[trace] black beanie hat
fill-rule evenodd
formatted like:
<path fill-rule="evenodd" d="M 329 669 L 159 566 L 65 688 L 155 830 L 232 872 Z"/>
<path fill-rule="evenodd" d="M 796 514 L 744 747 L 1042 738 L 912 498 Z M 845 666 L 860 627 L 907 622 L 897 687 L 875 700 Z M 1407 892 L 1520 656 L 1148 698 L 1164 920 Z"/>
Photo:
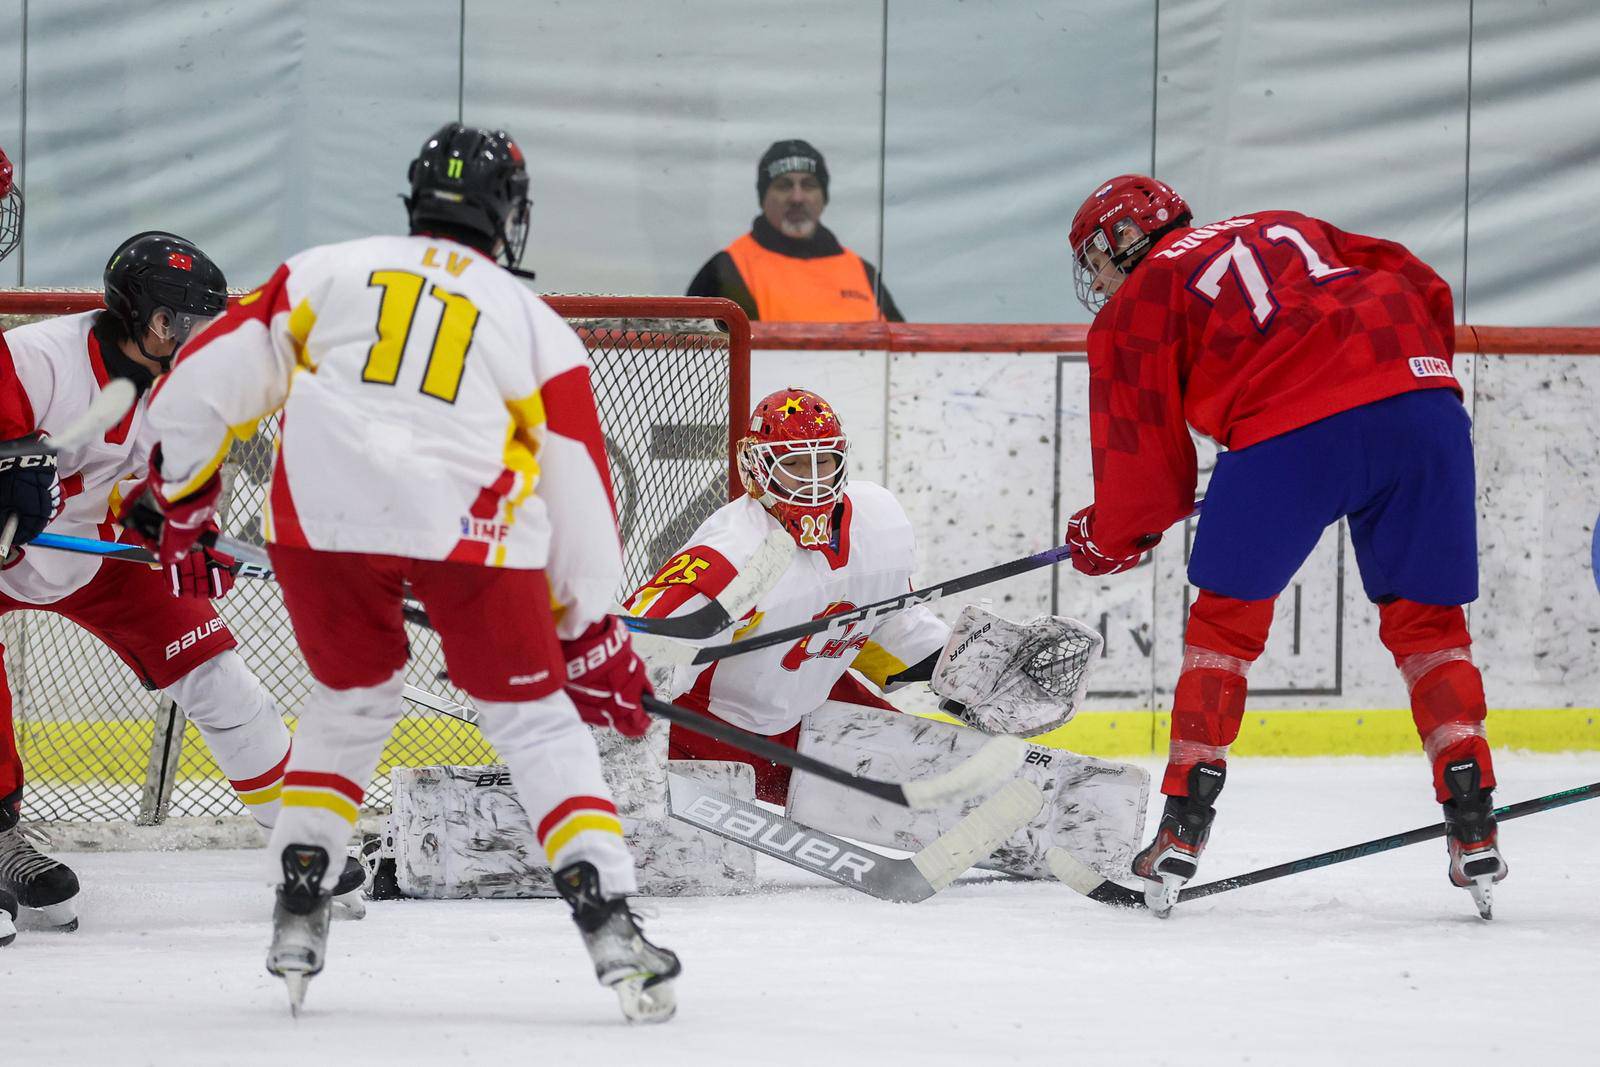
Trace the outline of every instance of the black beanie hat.
<path fill-rule="evenodd" d="M 808 172 L 815 175 L 821 187 L 825 204 L 828 199 L 829 175 L 825 160 L 819 151 L 806 141 L 797 139 L 776 141 L 764 153 L 758 165 L 757 181 L 758 203 L 763 202 L 767 189 L 775 178 L 785 173 L 796 171 Z"/>

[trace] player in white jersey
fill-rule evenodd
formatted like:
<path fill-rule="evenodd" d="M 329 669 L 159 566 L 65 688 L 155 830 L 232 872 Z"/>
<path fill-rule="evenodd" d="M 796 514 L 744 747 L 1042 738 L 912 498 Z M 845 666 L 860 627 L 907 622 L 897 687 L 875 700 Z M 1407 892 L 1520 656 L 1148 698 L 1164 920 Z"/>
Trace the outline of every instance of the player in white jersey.
<path fill-rule="evenodd" d="M 294 1010 L 326 956 L 328 857 L 344 849 L 384 742 L 399 717 L 407 646 L 401 607 L 407 582 L 438 631 L 452 682 L 476 699 L 480 727 L 505 761 L 604 985 L 614 987 L 630 1020 L 660 1022 L 673 1014 L 678 958 L 644 939 L 625 897 L 636 889 L 633 866 L 586 721 L 640 736 L 649 723 L 640 706 L 645 674 L 619 621 L 606 613 L 622 574 L 621 547 L 585 346 L 561 318 L 495 261 L 515 267 L 526 238 L 528 179 L 521 152 L 507 134 L 449 124 L 431 138 L 411 166 L 410 236 L 370 238 L 314 248 L 288 259 L 268 282 L 191 342 L 158 393 L 150 413 L 160 440 L 149 482 L 166 517 L 157 548 L 163 560 L 184 558 L 217 499 L 217 469 L 233 437 L 247 436 L 266 413 L 283 411 L 264 530 L 296 637 L 316 682 L 303 708 L 269 853 L 282 872 L 267 969 L 286 978 Z"/>
<path fill-rule="evenodd" d="M 230 560 L 205 551 L 162 570 L 24 546 L 42 532 L 117 540 L 116 518 L 126 486 L 145 470 L 154 443 L 147 408 L 151 387 L 195 325 L 221 312 L 227 296 L 223 274 L 199 248 L 172 233 L 146 232 L 129 238 L 113 254 L 105 270 L 106 310 L 34 322 L 9 331 L 0 345 L 0 440 L 52 434 L 79 419 L 109 380 L 122 377 L 134 383 L 140 397 L 121 422 L 101 437 L 42 462 L 5 461 L 0 468 L 0 520 L 15 516 L 14 547 L 0 569 L 0 614 L 22 609 L 50 610 L 86 628 L 111 648 L 148 688 L 163 690 L 194 722 L 245 806 L 260 824 L 269 828 L 277 817 L 279 788 L 291 740 L 277 707 L 235 650 L 235 639 L 210 602 L 231 589 Z M 76 924 L 77 877 L 68 867 L 37 852 L 19 828 L 23 775 L 12 726 L 9 688 L 0 683 L 0 884 L 14 889 L 24 905 L 40 909 L 47 923 L 70 928 Z M 349 863 L 342 890 L 359 887 L 360 865 Z"/>
<path fill-rule="evenodd" d="M 1065 722 L 1082 696 L 1083 666 L 1098 644 L 1098 635 L 1071 621 L 1044 617 L 1024 627 L 969 607 L 954 631 L 922 604 L 802 639 L 690 666 L 676 666 L 661 686 L 678 704 L 843 766 L 891 778 L 961 760 L 983 742 L 982 732 L 1033 735 Z M 910 589 L 916 551 L 911 523 L 889 490 L 848 476 L 847 436 L 831 406 L 814 392 L 790 387 L 760 400 L 737 458 L 748 494 L 720 508 L 627 604 L 634 615 L 659 618 L 691 612 L 722 591 L 776 527 L 787 530 L 802 550 L 759 604 L 721 641 L 754 636 L 898 596 Z M 1126 865 L 1141 831 L 1148 775 L 1132 765 L 1110 764 L 1058 750 L 1037 749 L 1021 772 L 1047 793 L 1046 807 L 985 865 L 1029 876 L 1045 875 L 1044 851 L 1053 843 L 1067 844 L 1097 868 L 1112 871 Z M 899 847 L 925 844 L 954 826 L 960 811 L 917 814 L 871 801 L 675 725 L 667 742 L 669 759 L 742 761 L 754 768 L 757 799 L 784 805 L 795 820 L 851 838 Z M 902 715 L 856 675 L 884 693 L 925 680 L 969 729 Z M 1065 683 L 1046 693 L 1035 677 L 1053 669 Z"/>
<path fill-rule="evenodd" d="M 0 147 L 0 261 L 4 261 L 20 243 L 23 205 L 21 189 L 15 182 L 13 165 Z M 14 921 L 19 913 L 20 906 L 15 893 L 6 884 L 0 884 L 0 948 L 11 943 L 16 935 Z M 4 337 L 0 334 L 0 360 L 9 359 Z M 0 689 L 8 693 L 8 688 L 0 684 Z"/>

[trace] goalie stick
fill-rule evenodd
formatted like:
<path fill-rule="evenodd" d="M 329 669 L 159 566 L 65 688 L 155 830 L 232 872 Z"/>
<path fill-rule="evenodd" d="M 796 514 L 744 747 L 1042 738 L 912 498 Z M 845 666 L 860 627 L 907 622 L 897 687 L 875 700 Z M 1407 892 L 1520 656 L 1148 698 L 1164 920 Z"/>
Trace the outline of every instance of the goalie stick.
<path fill-rule="evenodd" d="M 102 434 L 120 422 L 137 400 L 137 390 L 127 379 L 117 378 L 110 381 L 101 389 L 82 416 L 51 436 L 0 442 L 0 458 L 52 455 L 75 448 Z"/>
<path fill-rule="evenodd" d="M 933 777 L 900 784 L 859 776 L 759 736 L 647 695 L 643 698 L 646 712 L 736 746 L 751 753 L 903 807 L 918 809 L 939 807 L 979 795 L 1012 777 L 1027 756 L 1028 745 L 1019 738 L 1003 736 L 990 739 L 979 751 L 949 771 Z M 404 698 L 452 717 L 475 723 L 476 717 L 469 708 L 408 684 L 403 689 Z M 426 625 L 426 616 L 418 609 L 407 607 L 406 618 L 420 625 Z"/>
<path fill-rule="evenodd" d="M 1038 814 L 1045 800 L 1038 786 L 1024 779 L 1012 779 L 944 834 L 911 857 L 896 860 L 813 829 L 749 801 L 727 796 L 700 782 L 669 772 L 668 812 L 674 818 L 877 898 L 897 902 L 916 902 L 932 896 L 991 853 Z M 407 683 L 402 690 L 404 698 L 447 716 L 476 725 L 476 711 Z"/>
<path fill-rule="evenodd" d="M 1212 895 L 1444 837 L 1447 829 L 1443 822 L 1372 840 L 1181 890 L 1178 897 L 1180 902 Z M 1115 907 L 1140 909 L 1146 906 L 1141 892 L 1104 878 L 1067 850 L 1055 846 L 1047 852 L 1047 863 L 1056 878 L 1092 900 Z M 1505 821 L 1600 797 L 1600 781 L 1498 808 L 1494 812 L 1495 818 Z"/>
<path fill-rule="evenodd" d="M 943 835 L 909 858 L 894 859 L 806 826 L 758 804 L 723 794 L 700 782 L 668 772 L 670 817 L 876 898 L 901 903 L 921 902 L 948 886 L 954 879 L 990 854 L 1036 815 L 1045 801 L 1035 782 L 1013 778 Z"/>
<path fill-rule="evenodd" d="M 877 602 L 846 612 L 830 615 L 726 644 L 699 648 L 683 645 L 663 646 L 659 655 L 675 665 L 701 665 L 728 657 L 794 641 L 848 624 L 870 620 L 971 589 L 1064 561 L 1070 556 L 1070 546 L 1060 545 L 1040 552 Z M 652 656 L 657 654 L 656 646 L 651 645 Z"/>

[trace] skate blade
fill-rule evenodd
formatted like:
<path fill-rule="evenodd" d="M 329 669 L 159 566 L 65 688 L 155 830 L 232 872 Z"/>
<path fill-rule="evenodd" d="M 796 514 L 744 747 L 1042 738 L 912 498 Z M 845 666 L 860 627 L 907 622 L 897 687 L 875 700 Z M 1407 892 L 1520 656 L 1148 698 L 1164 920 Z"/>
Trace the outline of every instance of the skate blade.
<path fill-rule="evenodd" d="M 649 984 L 651 978 L 640 975 L 616 981 L 612 986 L 618 997 L 621 1009 L 626 1020 L 632 1024 L 659 1024 L 670 1020 L 676 1013 L 676 1000 L 673 980 L 668 979 Z"/>
<path fill-rule="evenodd" d="M 1145 879 L 1145 890 L 1144 897 L 1147 908 L 1156 918 L 1167 919 L 1178 901 L 1179 894 L 1187 879 L 1171 874 L 1162 874 L 1159 880 Z"/>
<path fill-rule="evenodd" d="M 1493 919 L 1493 875 L 1478 877 L 1467 887 L 1473 899 L 1481 918 L 1487 921 Z"/>
<path fill-rule="evenodd" d="M 297 1019 L 302 1009 L 312 973 L 288 971 L 281 974 L 285 983 L 288 995 L 290 1012 L 292 1017 Z"/>
<path fill-rule="evenodd" d="M 49 932 L 68 933 L 76 931 L 80 925 L 74 900 L 70 899 L 59 903 L 33 909 L 39 918 L 41 926 Z"/>
<path fill-rule="evenodd" d="M 332 898 L 331 918 L 337 920 L 358 921 L 364 918 L 368 912 L 360 888 L 343 895 Z"/>

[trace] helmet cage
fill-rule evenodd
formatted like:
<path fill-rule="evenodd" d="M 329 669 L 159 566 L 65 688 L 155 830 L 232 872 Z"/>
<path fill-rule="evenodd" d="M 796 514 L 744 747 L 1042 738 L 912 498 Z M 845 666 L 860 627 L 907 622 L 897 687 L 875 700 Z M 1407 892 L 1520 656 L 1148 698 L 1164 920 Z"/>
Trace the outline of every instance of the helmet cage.
<path fill-rule="evenodd" d="M 740 467 L 766 504 L 768 497 L 774 503 L 808 509 L 832 508 L 842 497 L 847 480 L 848 442 L 844 436 L 783 441 L 762 441 L 746 437 L 740 452 Z M 828 458 L 833 460 L 831 472 L 823 473 L 821 469 Z"/>
<path fill-rule="evenodd" d="M 0 197 L 0 260 L 4 260 L 18 247 L 21 239 L 24 207 L 21 187 L 13 183 Z"/>

